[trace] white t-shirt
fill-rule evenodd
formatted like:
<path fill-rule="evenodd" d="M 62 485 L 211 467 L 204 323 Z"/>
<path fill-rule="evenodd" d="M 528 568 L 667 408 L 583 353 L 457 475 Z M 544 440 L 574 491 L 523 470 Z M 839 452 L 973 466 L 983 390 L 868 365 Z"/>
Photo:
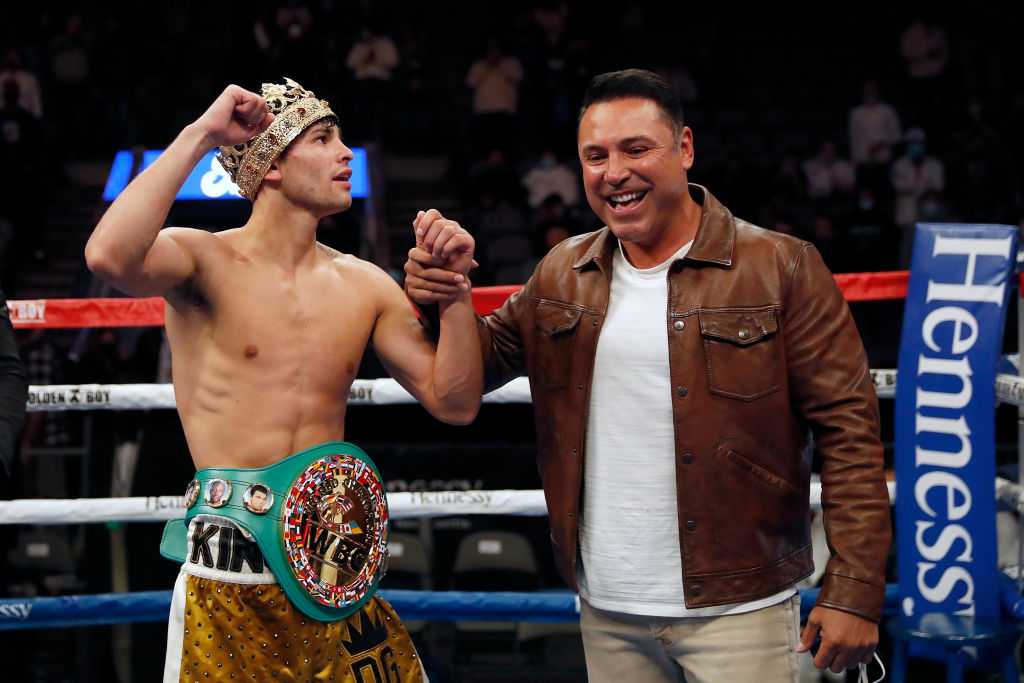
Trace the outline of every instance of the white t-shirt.
<path fill-rule="evenodd" d="M 634 269 L 619 247 L 613 257 L 610 301 L 597 346 L 586 433 L 583 492 L 579 537 L 581 562 L 578 566 L 577 577 L 581 597 L 596 608 L 625 613 L 666 617 L 711 616 L 746 612 L 780 602 L 794 593 L 793 588 L 757 602 L 691 609 L 685 608 L 680 553 L 675 465 L 675 442 L 668 344 L 668 268 L 689 251 L 691 241 L 665 262 L 651 269 Z"/>

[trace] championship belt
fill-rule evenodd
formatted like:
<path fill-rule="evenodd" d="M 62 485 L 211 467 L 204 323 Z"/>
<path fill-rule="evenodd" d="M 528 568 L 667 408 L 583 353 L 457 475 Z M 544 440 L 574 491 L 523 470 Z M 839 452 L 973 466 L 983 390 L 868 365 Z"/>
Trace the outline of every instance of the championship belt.
<path fill-rule="evenodd" d="M 273 465 L 258 469 L 209 468 L 198 471 L 185 493 L 186 518 L 168 521 L 161 542 L 161 554 L 172 560 L 185 562 L 188 520 L 199 514 L 213 514 L 234 522 L 255 539 L 268 564 L 292 603 L 310 618 L 331 622 L 356 612 L 376 591 L 387 566 L 388 510 L 383 482 L 373 462 L 361 448 L 346 442 L 327 442 L 288 457 Z"/>

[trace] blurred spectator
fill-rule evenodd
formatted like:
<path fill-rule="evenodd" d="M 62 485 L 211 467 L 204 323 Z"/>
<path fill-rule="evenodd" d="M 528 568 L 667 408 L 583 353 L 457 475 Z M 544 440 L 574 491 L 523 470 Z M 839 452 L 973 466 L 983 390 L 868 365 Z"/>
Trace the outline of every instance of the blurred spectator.
<path fill-rule="evenodd" d="M 962 148 L 973 152 L 983 147 L 988 149 L 996 143 L 999 136 L 996 123 L 992 118 L 989 109 L 981 97 L 975 93 L 967 98 L 965 105 L 961 107 L 959 114 L 951 124 L 953 140 Z"/>
<path fill-rule="evenodd" d="M 63 31 L 53 39 L 49 49 L 51 78 L 53 83 L 53 110 L 59 119 L 54 121 L 58 129 L 77 132 L 74 145 L 61 145 L 60 150 L 67 159 L 76 159 L 93 152 L 94 137 L 83 132 L 89 130 L 93 120 L 91 115 L 92 109 L 89 102 L 92 85 L 92 75 L 90 58 L 92 47 L 92 37 L 87 33 L 85 21 L 81 14 L 73 13 L 68 18 Z"/>
<path fill-rule="evenodd" d="M 496 141 L 504 141 L 504 145 L 515 144 L 516 121 L 515 116 L 518 110 L 518 88 L 523 76 L 522 66 L 516 57 L 504 54 L 499 39 L 493 38 L 488 42 L 485 54 L 471 65 L 466 80 L 467 85 L 473 89 L 473 126 L 472 141 L 474 153 L 487 148 Z"/>
<path fill-rule="evenodd" d="M 399 53 L 392 39 L 378 30 L 374 22 L 369 22 L 361 28 L 360 39 L 352 45 L 345 62 L 351 71 L 356 83 L 352 97 L 355 136 L 380 140 L 390 122 L 386 119 L 390 108 L 386 106 L 391 92 L 392 71 L 399 65 Z"/>
<path fill-rule="evenodd" d="M 920 80 L 937 78 L 943 74 L 949 59 L 949 46 L 945 29 L 926 18 L 919 18 L 911 22 L 904 30 L 901 37 L 901 53 L 906 63 L 908 79 Z"/>
<path fill-rule="evenodd" d="M 429 107 L 423 107 L 424 98 L 429 94 L 433 75 L 430 71 L 431 53 L 422 29 L 415 25 L 408 25 L 402 30 L 399 52 L 401 56 L 395 75 L 397 83 L 396 94 L 401 98 L 394 110 L 395 127 L 394 136 L 404 148 L 422 152 L 438 152 L 442 136 L 430 133 L 436 129 L 436 112 Z"/>
<path fill-rule="evenodd" d="M 0 205 L 14 226 L 13 257 L 19 265 L 33 258 L 40 261 L 43 257 L 42 248 L 42 232 L 36 225 L 42 204 L 44 176 L 42 164 L 47 157 L 44 153 L 41 122 L 19 104 L 19 86 L 17 81 L 10 80 L 2 82 L 2 103 L 0 107 Z"/>
<path fill-rule="evenodd" d="M 23 68 L 23 62 L 21 52 L 16 48 L 11 47 L 6 51 L 2 68 L 0 72 L 0 85 L 12 80 L 17 83 L 19 90 L 18 105 L 23 109 L 28 111 L 37 119 L 42 117 L 42 100 L 40 87 L 37 77 Z"/>
<path fill-rule="evenodd" d="M 275 70 L 280 73 L 291 74 L 303 73 L 305 77 L 301 82 L 316 78 L 316 73 L 310 73 L 311 65 L 318 65 L 322 58 L 319 45 L 315 45 L 311 38 L 314 21 L 312 10 L 299 0 L 288 0 L 276 8 L 274 16 L 275 37 L 271 54 Z"/>
<path fill-rule="evenodd" d="M 394 42 L 390 37 L 381 33 L 372 24 L 367 24 L 362 28 L 359 40 L 354 43 L 348 54 L 346 62 L 357 81 L 374 82 L 387 82 L 391 80 L 393 71 L 399 64 L 399 54 Z"/>
<path fill-rule="evenodd" d="M 493 208 L 503 202 L 518 206 L 524 204 L 526 192 L 515 171 L 509 164 L 503 149 L 492 146 L 485 160 L 476 164 L 471 168 L 467 188 L 468 194 L 467 198 L 472 205 L 484 209 Z"/>
<path fill-rule="evenodd" d="M 277 9 L 274 19 L 279 31 L 293 40 L 297 40 L 305 36 L 313 25 L 313 17 L 310 9 L 297 0 L 285 0 Z"/>
<path fill-rule="evenodd" d="M 852 164 L 847 160 L 837 157 L 835 143 L 831 141 L 825 141 L 819 149 L 817 155 L 803 162 L 802 167 L 808 186 L 808 196 L 817 200 L 826 200 L 833 199 L 837 195 L 848 195 L 852 193 L 856 184 L 855 170 Z"/>
<path fill-rule="evenodd" d="M 969 152 L 966 159 L 951 170 L 949 186 L 960 220 L 970 223 L 1015 222 L 1017 218 L 1011 213 L 1007 179 L 1004 174 L 995 172 L 989 157 L 980 150 Z"/>
<path fill-rule="evenodd" d="M 569 9 L 566 3 L 562 1 L 553 1 L 538 2 L 533 12 L 533 20 L 540 29 L 548 45 L 556 45 L 561 42 L 569 16 Z"/>
<path fill-rule="evenodd" d="M 848 261 L 845 241 L 841 232 L 830 217 L 826 215 L 818 215 L 813 219 L 809 239 L 819 251 L 825 263 L 833 273 L 850 272 L 852 264 Z"/>
<path fill-rule="evenodd" d="M 877 84 L 872 80 L 866 80 L 862 87 L 863 102 L 851 110 L 849 117 L 849 140 L 851 161 L 856 165 L 859 184 L 870 184 L 877 193 L 886 191 L 886 175 L 893 158 L 893 146 L 899 142 L 902 136 L 900 120 L 896 110 L 890 105 L 880 99 L 880 94 Z"/>
<path fill-rule="evenodd" d="M 811 229 L 814 218 L 814 212 L 806 200 L 807 190 L 805 179 L 801 171 L 799 157 L 795 152 L 787 152 L 782 158 L 771 179 L 769 208 L 772 215 L 782 215 L 793 221 L 798 232 L 805 232 Z M 749 214 L 745 219 L 760 221 L 761 215 Z"/>
<path fill-rule="evenodd" d="M 700 98 L 700 92 L 696 81 L 691 71 L 681 64 L 675 62 L 656 69 L 657 73 L 667 80 L 672 86 L 683 105 L 697 102 Z"/>
<path fill-rule="evenodd" d="M 901 267 L 908 266 L 913 238 L 913 230 L 915 223 L 919 220 L 920 200 L 928 190 L 943 191 L 945 186 L 945 175 L 944 164 L 938 159 L 927 154 L 925 131 L 918 127 L 913 127 L 907 131 L 905 139 L 907 153 L 893 164 L 891 172 L 891 180 L 895 195 L 895 221 L 902 231 L 900 258 Z"/>
<path fill-rule="evenodd" d="M 870 272 L 895 270 L 898 265 L 898 252 L 899 234 L 892 217 L 891 210 L 879 202 L 872 188 L 866 186 L 858 188 L 856 200 L 840 221 L 848 237 L 848 245 L 851 263 L 855 263 L 854 270 L 858 272 Z"/>
<path fill-rule="evenodd" d="M 901 39 L 901 53 L 906 63 L 907 87 L 907 96 L 913 108 L 913 118 L 929 130 L 941 130 L 949 123 L 945 114 L 951 94 L 955 100 L 957 93 L 949 93 L 944 76 L 949 58 L 949 47 L 946 31 L 929 17 L 919 14 L 903 31 Z"/>
<path fill-rule="evenodd" d="M 774 174 L 772 185 L 772 194 L 775 201 L 788 205 L 799 203 L 805 198 L 807 191 L 805 180 L 801 173 L 799 157 L 793 151 L 784 154 Z"/>
<path fill-rule="evenodd" d="M 558 159 L 553 149 L 549 147 L 544 149 L 539 159 L 527 172 L 521 181 L 528 193 L 527 202 L 531 208 L 537 209 L 543 201 L 553 194 L 559 196 L 564 205 L 575 206 L 579 200 L 579 187 L 576 173 Z"/>
<path fill-rule="evenodd" d="M 737 217 L 746 220 L 755 220 L 762 197 L 758 189 L 767 185 L 758 169 L 748 162 L 742 142 L 733 140 L 725 145 L 722 156 L 706 172 L 707 186 L 716 188 L 716 196 L 726 203 Z"/>
<path fill-rule="evenodd" d="M 551 243 L 557 237 L 559 241 L 571 235 L 579 234 L 582 230 L 578 216 L 578 210 L 573 207 L 567 207 L 559 194 L 551 194 L 543 200 L 539 206 L 534 210 L 531 220 L 531 229 L 536 247 L 534 251 L 534 256 L 543 256 L 557 242 Z"/>
<path fill-rule="evenodd" d="M 933 189 L 924 192 L 920 197 L 917 217 L 920 222 L 948 222 L 951 218 L 950 208 L 940 192 Z"/>

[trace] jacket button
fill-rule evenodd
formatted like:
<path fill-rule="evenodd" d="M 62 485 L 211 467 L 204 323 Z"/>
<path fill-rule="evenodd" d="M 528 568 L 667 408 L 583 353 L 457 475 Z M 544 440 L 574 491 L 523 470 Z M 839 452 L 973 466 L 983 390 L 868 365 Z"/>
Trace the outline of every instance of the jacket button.
<path fill-rule="evenodd" d="M 685 322 L 683 321 L 677 321 L 675 322 L 674 322 L 673 326 L 675 330 L 679 331 L 683 330 L 685 326 Z"/>
<path fill-rule="evenodd" d="M 568 513 L 569 518 L 574 517 L 575 513 L 571 511 L 569 512 Z"/>
<path fill-rule="evenodd" d="M 578 390 L 582 391 L 584 389 L 584 385 L 583 384 L 579 384 L 578 386 Z"/>
<path fill-rule="evenodd" d="M 677 387 L 677 394 L 681 397 L 685 397 L 687 394 L 687 388 L 684 386 L 681 386 Z"/>
<path fill-rule="evenodd" d="M 572 453 L 577 453 L 578 451 L 577 447 L 573 447 L 572 449 Z"/>
<path fill-rule="evenodd" d="M 686 453 L 682 455 L 682 462 L 687 465 L 691 464 L 693 460 L 693 457 L 691 453 Z"/>
<path fill-rule="evenodd" d="M 698 585 L 694 585 L 689 588 L 690 594 L 694 596 L 700 596 L 701 592 L 701 587 Z"/>
<path fill-rule="evenodd" d="M 593 326 L 596 327 L 597 327 L 599 323 L 597 322 L 599 321 L 595 320 L 593 322 Z"/>
<path fill-rule="evenodd" d="M 749 335 L 749 332 L 745 329 L 743 329 L 738 332 L 738 337 L 741 339 L 747 339 Z"/>
<path fill-rule="evenodd" d="M 692 532 L 696 530 L 696 522 L 692 520 L 690 520 L 685 523 L 685 527 L 687 531 Z"/>

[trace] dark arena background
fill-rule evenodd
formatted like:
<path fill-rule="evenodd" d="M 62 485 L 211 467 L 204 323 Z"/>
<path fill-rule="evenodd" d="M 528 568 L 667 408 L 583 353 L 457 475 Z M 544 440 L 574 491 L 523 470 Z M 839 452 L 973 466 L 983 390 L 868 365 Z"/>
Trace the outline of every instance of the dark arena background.
<path fill-rule="evenodd" d="M 90 275 L 83 257 L 84 242 L 119 188 L 232 82 L 250 89 L 288 75 L 333 104 L 347 144 L 366 150 L 368 192 L 347 212 L 322 221 L 320 241 L 378 264 L 400 281 L 416 212 L 434 207 L 463 224 L 478 240 L 474 286 L 522 284 L 545 251 L 564 237 L 600 228 L 583 195 L 575 149 L 576 114 L 588 79 L 605 71 L 634 67 L 655 70 L 676 86 L 695 139 L 696 163 L 690 175 L 742 219 L 814 242 L 835 274 L 906 270 L 916 221 L 1024 225 L 1024 63 L 1019 50 L 1024 21 L 1021 4 L 983 1 L 815 3 L 755 2 L 393 2 L 306 0 L 244 2 L 111 2 L 69 9 L 62 3 L 7 3 L 0 26 L 0 175 L 0 286 L 11 301 L 123 297 Z M 0 500 L 179 496 L 194 473 L 177 415 L 169 409 L 28 412 L 12 476 L 0 485 Z M 528 403 L 486 403 L 472 426 L 452 427 L 436 422 L 418 405 L 351 405 L 345 435 L 375 458 L 390 492 L 538 490 L 532 410 Z M 0 599 L 168 590 L 179 568 L 158 555 L 161 523 L 5 524 L 0 517 Z M 409 553 L 383 581 L 383 589 L 565 591 L 554 569 L 545 516 L 473 515 L 395 519 L 391 531 Z M 409 627 L 434 681 L 586 681 L 577 624 L 448 619 L 411 620 Z M 162 667 L 166 622 L 8 630 L 0 641 L 4 682 L 153 681 Z M 168 383 L 170 360 L 161 326 L 50 328 L 16 324 L 17 343 L 32 385 Z M 874 369 L 896 368 L 903 309 L 900 299 L 851 303 Z M 167 223 L 219 230 L 244 224 L 250 205 L 246 200 L 204 197 L 178 200 Z M 496 109 L 469 83 L 488 58 L 517 65 L 512 100 Z M 996 411 L 996 462 L 1000 475 L 1017 481 L 1017 408 L 1003 404 Z M 504 565 L 466 558 L 461 540 L 484 531 L 516 555 Z M 928 177 L 903 177 L 900 163 L 922 145 Z M 906 680 L 941 680 L 942 665 L 913 660 Z M 1012 295 L 1003 353 L 1017 351 L 1017 294 Z M 892 464 L 893 400 L 882 398 L 883 438 Z M 358 372 L 363 380 L 387 376 L 371 351 Z M 879 655 L 890 662 L 892 643 L 883 628 Z M 972 672 L 969 680 L 1003 680 L 999 675 Z M 804 681 L 842 680 L 806 671 Z M 885 115 L 861 116 L 868 101 Z M 896 582 L 895 549 L 886 580 Z"/>

